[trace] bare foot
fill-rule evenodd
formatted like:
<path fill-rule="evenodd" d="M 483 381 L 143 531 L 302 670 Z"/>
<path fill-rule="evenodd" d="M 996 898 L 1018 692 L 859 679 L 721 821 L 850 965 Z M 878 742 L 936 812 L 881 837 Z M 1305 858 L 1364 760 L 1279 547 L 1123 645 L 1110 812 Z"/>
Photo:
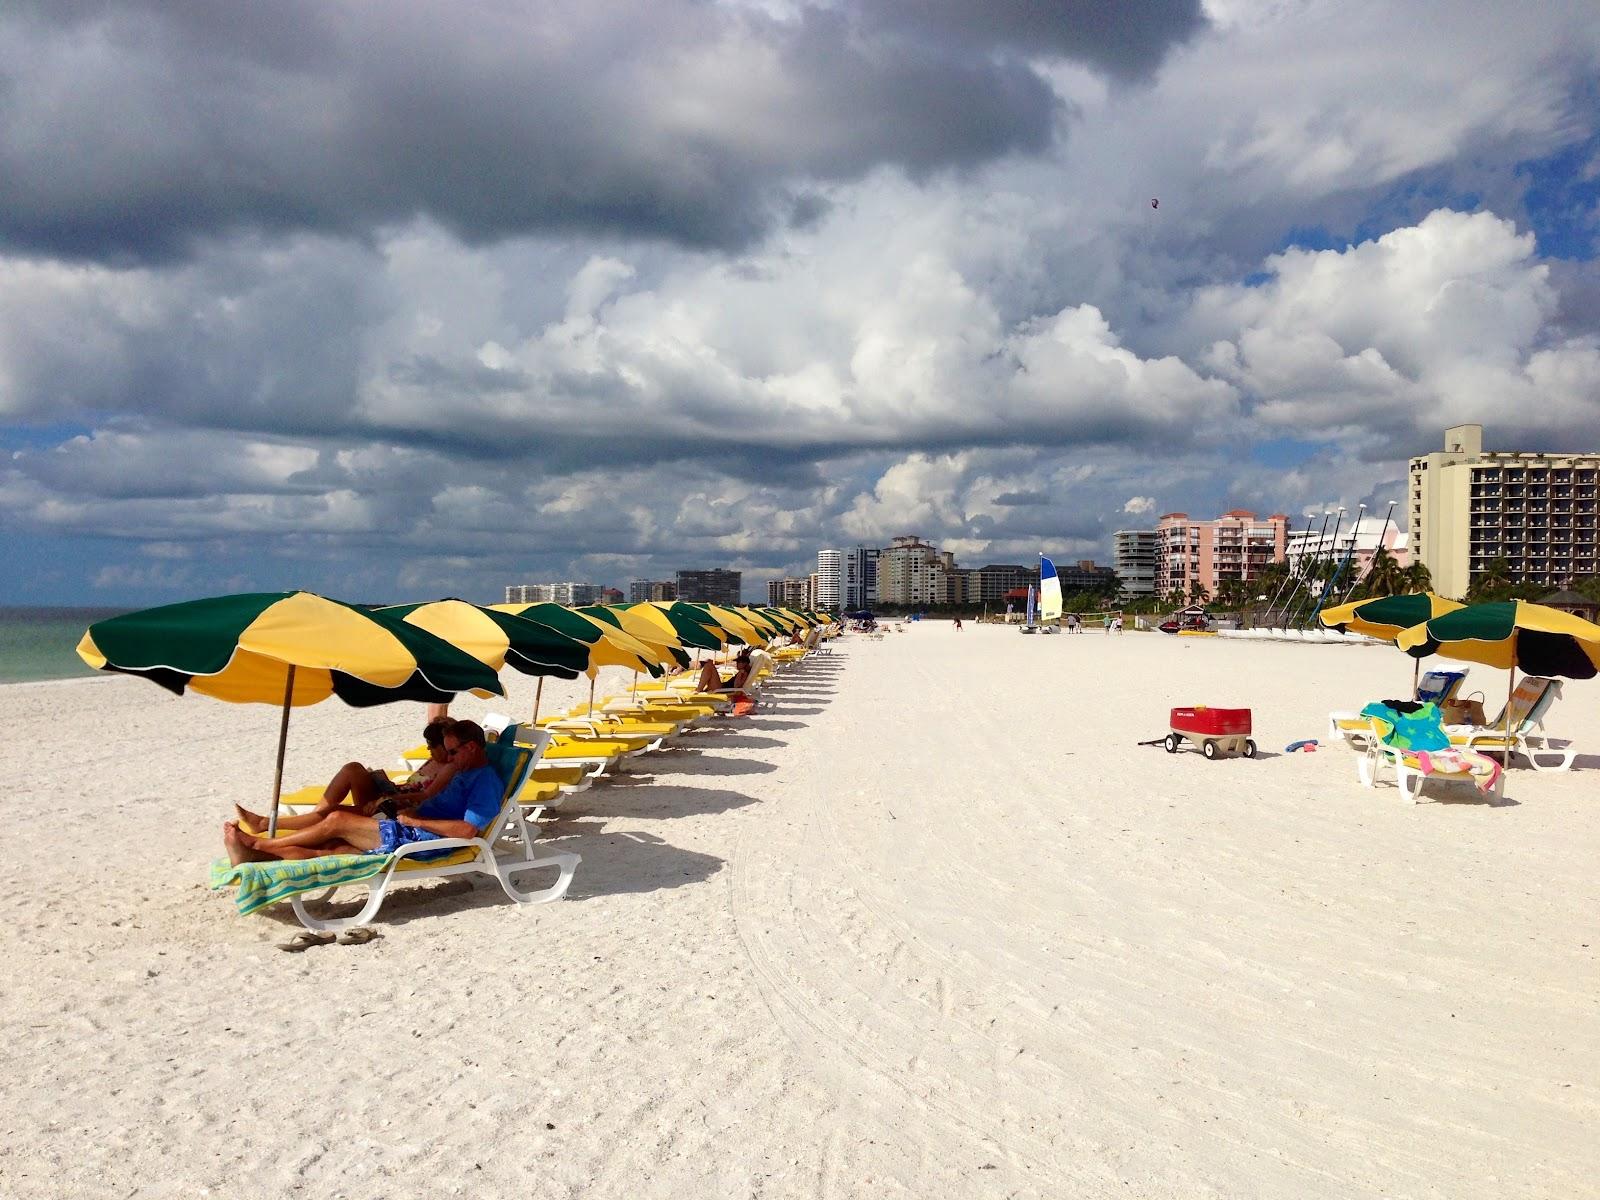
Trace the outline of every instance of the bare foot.
<path fill-rule="evenodd" d="M 267 821 L 260 816 L 236 804 L 235 809 L 240 826 L 248 825 L 252 829 L 266 829 Z"/>
<path fill-rule="evenodd" d="M 257 850 L 245 840 L 248 836 L 241 831 L 235 822 L 225 822 L 223 830 L 223 839 L 225 850 L 232 864 L 237 865 L 246 862 L 267 860 L 271 857 Z"/>

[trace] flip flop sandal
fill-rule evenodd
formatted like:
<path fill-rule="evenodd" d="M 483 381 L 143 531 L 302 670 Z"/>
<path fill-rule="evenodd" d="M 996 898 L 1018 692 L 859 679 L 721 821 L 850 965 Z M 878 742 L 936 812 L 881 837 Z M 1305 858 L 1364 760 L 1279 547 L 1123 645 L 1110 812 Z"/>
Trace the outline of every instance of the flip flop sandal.
<path fill-rule="evenodd" d="M 303 952 L 311 947 L 329 944 L 335 941 L 337 936 L 332 933 L 307 930 L 298 933 L 288 941 L 277 944 L 277 948 L 286 952 L 295 953 Z"/>
<path fill-rule="evenodd" d="M 340 944 L 349 945 L 364 945 L 379 938 L 383 935 L 376 929 L 366 926 L 353 928 L 338 935 L 337 940 Z"/>

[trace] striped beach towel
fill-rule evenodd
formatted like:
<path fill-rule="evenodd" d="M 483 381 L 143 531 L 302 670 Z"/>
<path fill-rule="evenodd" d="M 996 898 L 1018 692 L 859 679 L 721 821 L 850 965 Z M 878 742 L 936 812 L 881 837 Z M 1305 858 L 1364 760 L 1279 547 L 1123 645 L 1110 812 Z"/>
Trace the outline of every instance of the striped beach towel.
<path fill-rule="evenodd" d="M 247 915 L 298 894 L 362 881 L 376 875 L 385 868 L 391 856 L 380 854 L 349 854 L 288 861 L 248 862 L 234 865 L 223 859 L 214 860 L 210 869 L 210 886 L 214 890 L 237 885 L 236 908 L 241 915 Z"/>

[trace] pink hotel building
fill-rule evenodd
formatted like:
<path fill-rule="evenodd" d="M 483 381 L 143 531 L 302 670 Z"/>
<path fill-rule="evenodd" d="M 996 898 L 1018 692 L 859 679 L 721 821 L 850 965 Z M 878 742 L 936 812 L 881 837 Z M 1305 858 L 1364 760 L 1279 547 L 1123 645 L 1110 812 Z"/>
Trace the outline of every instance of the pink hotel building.
<path fill-rule="evenodd" d="M 1284 559 L 1287 545 L 1289 517 L 1279 512 L 1263 519 L 1248 510 L 1233 510 L 1213 521 L 1192 521 L 1186 513 L 1168 513 L 1159 518 L 1157 538 L 1156 594 L 1165 596 L 1177 590 L 1191 597 L 1198 587 L 1204 587 L 1209 596 L 1216 596 L 1220 584 L 1257 578 L 1268 563 Z"/>

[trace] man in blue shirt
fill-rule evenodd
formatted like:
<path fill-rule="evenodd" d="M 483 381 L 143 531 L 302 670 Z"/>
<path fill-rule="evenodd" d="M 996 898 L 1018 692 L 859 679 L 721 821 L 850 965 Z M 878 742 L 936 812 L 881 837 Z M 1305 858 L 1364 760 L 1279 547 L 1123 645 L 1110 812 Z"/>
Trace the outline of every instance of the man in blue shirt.
<path fill-rule="evenodd" d="M 477 723 L 461 720 L 444 733 L 445 750 L 457 774 L 441 792 L 412 811 L 386 816 L 366 816 L 351 809 L 335 809 L 316 824 L 273 839 L 243 832 L 235 821 L 224 826 L 224 845 L 232 863 L 368 852 L 391 853 L 402 845 L 445 838 L 478 837 L 499 813 L 505 785 L 487 760 L 484 731 Z"/>

